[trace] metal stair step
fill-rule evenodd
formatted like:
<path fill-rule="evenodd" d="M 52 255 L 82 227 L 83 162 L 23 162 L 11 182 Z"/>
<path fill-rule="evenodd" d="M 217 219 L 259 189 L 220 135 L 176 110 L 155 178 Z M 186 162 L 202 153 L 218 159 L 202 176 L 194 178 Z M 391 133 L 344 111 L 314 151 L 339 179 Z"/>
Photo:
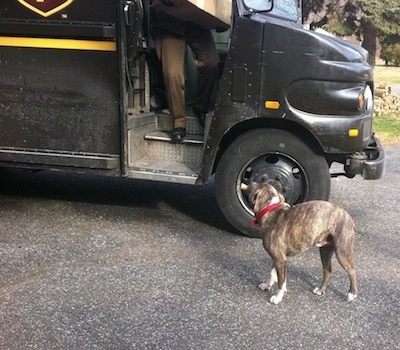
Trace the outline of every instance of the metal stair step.
<path fill-rule="evenodd" d="M 199 165 L 178 162 L 174 161 L 164 160 L 163 161 L 145 158 L 142 158 L 132 164 L 129 170 L 129 176 L 133 178 L 164 181 L 178 183 L 191 184 L 195 184 L 198 175 L 199 169 L 198 170 Z"/>
<path fill-rule="evenodd" d="M 163 110 L 165 111 L 157 112 L 158 120 L 158 128 L 156 128 L 160 131 L 171 132 L 173 128 L 173 122 L 172 117 L 167 110 Z M 186 119 L 186 129 L 188 134 L 197 135 L 203 135 L 204 131 L 203 127 L 199 124 L 197 117 L 193 116 L 194 115 L 187 114 Z"/>
<path fill-rule="evenodd" d="M 200 165 L 201 163 L 203 151 L 203 135 L 195 135 L 187 134 L 185 138 L 180 142 L 176 143 L 171 140 L 171 134 L 166 132 L 154 131 L 146 134 L 144 138 L 144 151 L 143 158 L 151 159 L 161 161 L 171 161 L 180 162 L 184 164 L 195 164 Z"/>
<path fill-rule="evenodd" d="M 166 142 L 173 142 L 171 138 L 171 134 L 170 132 L 160 131 L 152 131 L 154 132 L 147 133 L 145 136 L 145 140 L 163 141 Z M 184 139 L 179 143 L 181 144 L 185 144 L 202 145 L 203 143 L 203 135 L 193 134 L 187 134 Z"/>

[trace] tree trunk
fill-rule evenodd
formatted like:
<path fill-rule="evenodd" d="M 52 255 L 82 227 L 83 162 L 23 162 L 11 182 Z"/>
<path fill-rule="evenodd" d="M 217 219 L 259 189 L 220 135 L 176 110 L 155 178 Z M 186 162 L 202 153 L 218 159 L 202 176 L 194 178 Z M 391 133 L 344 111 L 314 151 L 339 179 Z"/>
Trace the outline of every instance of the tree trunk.
<path fill-rule="evenodd" d="M 363 38 L 362 47 L 366 49 L 369 53 L 369 57 L 368 62 L 370 65 L 375 66 L 376 61 L 377 45 L 377 39 L 378 31 L 376 27 L 370 22 L 363 22 L 362 25 Z"/>

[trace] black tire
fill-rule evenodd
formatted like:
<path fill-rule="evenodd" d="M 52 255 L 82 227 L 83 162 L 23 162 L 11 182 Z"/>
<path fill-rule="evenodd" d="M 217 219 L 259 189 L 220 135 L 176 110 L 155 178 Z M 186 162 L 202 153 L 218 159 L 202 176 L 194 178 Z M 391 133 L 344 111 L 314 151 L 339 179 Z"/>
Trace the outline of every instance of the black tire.
<path fill-rule="evenodd" d="M 328 200 L 330 192 L 330 174 L 328 165 L 324 157 L 316 153 L 300 139 L 287 131 L 276 129 L 258 129 L 244 133 L 233 142 L 224 153 L 218 165 L 215 177 L 215 187 L 216 197 L 220 208 L 225 217 L 237 230 L 250 237 L 260 237 L 260 231 L 258 226 L 252 226 L 251 221 L 254 215 L 245 195 L 241 189 L 241 183 L 248 184 L 252 181 L 269 183 L 275 186 L 285 197 L 288 204 L 294 204 L 315 199 Z"/>

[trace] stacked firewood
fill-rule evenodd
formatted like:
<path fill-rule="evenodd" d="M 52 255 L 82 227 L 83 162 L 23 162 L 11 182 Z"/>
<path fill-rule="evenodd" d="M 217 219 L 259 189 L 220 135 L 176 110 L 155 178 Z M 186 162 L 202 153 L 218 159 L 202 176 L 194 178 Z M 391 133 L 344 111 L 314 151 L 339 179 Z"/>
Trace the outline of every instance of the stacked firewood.
<path fill-rule="evenodd" d="M 375 115 L 380 116 L 387 113 L 392 113 L 400 111 L 400 95 L 396 94 L 392 91 L 391 87 L 384 84 L 379 84 L 375 89 Z"/>

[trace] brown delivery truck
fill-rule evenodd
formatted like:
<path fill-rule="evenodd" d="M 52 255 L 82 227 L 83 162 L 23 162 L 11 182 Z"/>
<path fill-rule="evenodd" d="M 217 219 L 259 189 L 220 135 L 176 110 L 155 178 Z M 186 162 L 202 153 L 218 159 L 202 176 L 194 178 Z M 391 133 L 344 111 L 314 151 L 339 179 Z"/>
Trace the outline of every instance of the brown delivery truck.
<path fill-rule="evenodd" d="M 329 199 L 330 188 L 331 164 L 342 164 L 340 174 L 350 177 L 361 175 L 366 179 L 380 179 L 384 165 L 384 152 L 372 131 L 373 111 L 373 69 L 367 62 L 368 53 L 356 44 L 302 29 L 297 0 L 233 0 L 230 21 L 221 27 L 227 31 L 214 34 L 221 59 L 220 76 L 215 91 L 213 111 L 207 115 L 205 129 L 201 128 L 194 117 L 188 116 L 187 138 L 179 144 L 171 142 L 172 122 L 165 105 L 162 80 L 151 31 L 151 3 L 142 0 L 3 0 L 0 4 L 0 166 L 33 169 L 42 169 L 198 185 L 214 180 L 217 200 L 226 219 L 239 231 L 250 236 L 258 236 L 258 231 L 250 225 L 253 214 L 241 185 L 254 181 L 270 183 L 277 187 L 291 204 L 316 199 Z M 187 61 L 187 102 L 190 107 L 191 91 L 195 85 L 195 64 L 188 50 Z"/>

